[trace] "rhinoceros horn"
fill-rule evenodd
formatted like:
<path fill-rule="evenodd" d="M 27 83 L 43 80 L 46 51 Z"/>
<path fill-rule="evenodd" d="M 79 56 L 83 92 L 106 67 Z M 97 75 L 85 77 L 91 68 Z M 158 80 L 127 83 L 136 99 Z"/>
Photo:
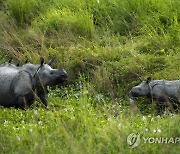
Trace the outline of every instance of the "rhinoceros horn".
<path fill-rule="evenodd" d="M 44 62 L 44 58 L 42 57 L 40 57 L 40 65 L 37 69 L 34 75 L 32 76 L 35 77 L 37 73 L 38 73 L 40 68 L 43 66 Z"/>
<path fill-rule="evenodd" d="M 54 62 L 55 58 L 54 56 L 53 58 L 46 63 L 49 65 L 50 65 Z"/>

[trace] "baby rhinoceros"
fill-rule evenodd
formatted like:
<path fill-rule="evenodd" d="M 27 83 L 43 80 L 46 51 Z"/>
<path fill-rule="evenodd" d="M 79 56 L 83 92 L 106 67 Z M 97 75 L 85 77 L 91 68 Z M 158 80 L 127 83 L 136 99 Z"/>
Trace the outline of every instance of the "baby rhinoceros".
<path fill-rule="evenodd" d="M 50 86 L 54 86 L 59 84 L 67 80 L 67 72 L 63 69 L 53 69 L 49 66 L 52 64 L 53 60 L 52 58 L 47 64 L 44 64 L 44 60 L 45 59 L 41 58 L 41 64 L 39 65 L 30 64 L 26 64 L 21 67 L 12 67 L 11 65 L 4 67 L 0 67 L 0 105 L 10 107 L 25 108 L 33 104 L 33 103 L 37 97 L 38 97 L 41 102 L 47 107 L 48 107 L 48 102 L 47 104 L 48 95 L 47 97 L 48 92 L 47 87 Z"/>
<path fill-rule="evenodd" d="M 180 103 L 180 80 L 166 81 L 168 80 L 151 80 L 150 76 L 146 81 L 142 81 L 139 85 L 134 87 L 130 90 L 129 95 L 131 98 L 134 97 L 147 97 L 156 102 L 157 107 L 160 108 L 164 109 L 166 107 L 170 107 L 177 110 Z"/>

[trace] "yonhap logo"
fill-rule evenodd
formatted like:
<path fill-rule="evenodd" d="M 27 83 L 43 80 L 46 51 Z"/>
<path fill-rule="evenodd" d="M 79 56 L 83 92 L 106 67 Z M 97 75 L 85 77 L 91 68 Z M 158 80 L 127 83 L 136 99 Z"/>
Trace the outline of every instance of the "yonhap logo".
<path fill-rule="evenodd" d="M 180 143 L 180 137 L 149 137 L 141 136 L 141 138 L 139 133 L 132 133 L 128 135 L 127 140 L 127 144 L 131 147 L 129 148 L 134 148 L 138 146 L 139 146 L 139 145 L 141 141 L 141 139 L 144 144 L 145 144 L 149 143 L 147 144 L 173 144 Z"/>
<path fill-rule="evenodd" d="M 127 144 L 132 148 L 133 148 L 137 147 L 140 143 L 140 134 L 138 133 L 131 133 L 127 138 Z"/>

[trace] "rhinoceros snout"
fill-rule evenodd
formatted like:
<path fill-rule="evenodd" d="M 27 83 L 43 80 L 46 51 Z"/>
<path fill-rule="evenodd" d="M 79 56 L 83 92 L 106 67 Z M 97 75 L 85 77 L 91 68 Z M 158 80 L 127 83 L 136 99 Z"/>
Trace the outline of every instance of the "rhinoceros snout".
<path fill-rule="evenodd" d="M 68 76 L 67 72 L 63 69 L 61 72 L 60 79 L 60 80 L 65 81 L 67 80 Z"/>
<path fill-rule="evenodd" d="M 139 95 L 140 94 L 132 89 L 129 93 L 129 96 L 134 97 L 138 97 Z"/>
<path fill-rule="evenodd" d="M 64 74 L 59 77 L 63 80 L 67 80 L 68 76 L 67 74 Z"/>

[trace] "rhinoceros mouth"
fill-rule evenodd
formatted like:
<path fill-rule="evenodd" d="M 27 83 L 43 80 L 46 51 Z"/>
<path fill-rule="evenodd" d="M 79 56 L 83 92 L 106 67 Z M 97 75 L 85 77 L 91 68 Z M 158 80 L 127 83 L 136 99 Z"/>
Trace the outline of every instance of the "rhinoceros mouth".
<path fill-rule="evenodd" d="M 65 75 L 61 75 L 58 80 L 61 82 L 63 82 L 67 81 L 68 76 L 66 75 L 68 74 L 63 74 Z"/>
<path fill-rule="evenodd" d="M 68 75 L 65 75 L 61 76 L 61 79 L 64 81 L 66 81 L 68 77 L 66 76 Z"/>
<path fill-rule="evenodd" d="M 62 76 L 56 79 L 54 84 L 57 85 L 67 81 L 67 76 Z"/>
<path fill-rule="evenodd" d="M 133 97 L 140 97 L 145 96 L 136 92 L 130 92 L 130 96 Z"/>
<path fill-rule="evenodd" d="M 133 92 L 132 97 L 140 97 L 142 95 L 136 94 L 138 93 L 134 93 Z"/>

